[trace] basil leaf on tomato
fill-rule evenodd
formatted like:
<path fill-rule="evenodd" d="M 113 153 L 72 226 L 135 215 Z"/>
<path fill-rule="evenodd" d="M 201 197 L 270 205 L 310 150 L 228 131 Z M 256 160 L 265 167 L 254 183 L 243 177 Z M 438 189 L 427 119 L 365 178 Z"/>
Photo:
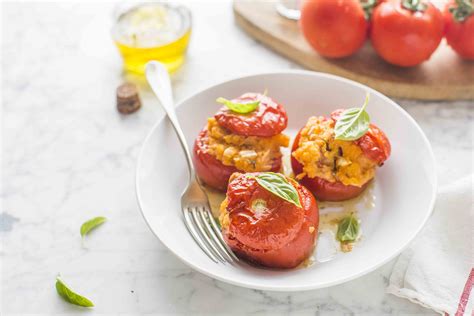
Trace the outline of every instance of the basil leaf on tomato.
<path fill-rule="evenodd" d="M 243 103 L 233 102 L 230 100 L 225 99 L 225 98 L 220 97 L 215 101 L 222 104 L 223 104 L 232 111 L 241 114 L 246 114 L 250 113 L 254 111 L 259 107 L 260 101 L 259 100 L 248 102 Z"/>
<path fill-rule="evenodd" d="M 344 111 L 337 120 L 335 126 L 335 139 L 341 140 L 350 141 L 356 140 L 363 136 L 368 130 L 370 125 L 370 119 L 369 115 L 365 110 L 369 101 L 369 94 L 367 93 L 365 101 L 361 108 L 351 108 Z"/>
<path fill-rule="evenodd" d="M 281 174 L 270 172 L 263 172 L 256 175 L 249 176 L 255 178 L 258 184 L 268 191 L 272 193 L 282 199 L 295 205 L 300 208 L 302 207 L 300 200 L 299 195 L 295 187 L 288 181 L 286 177 Z"/>

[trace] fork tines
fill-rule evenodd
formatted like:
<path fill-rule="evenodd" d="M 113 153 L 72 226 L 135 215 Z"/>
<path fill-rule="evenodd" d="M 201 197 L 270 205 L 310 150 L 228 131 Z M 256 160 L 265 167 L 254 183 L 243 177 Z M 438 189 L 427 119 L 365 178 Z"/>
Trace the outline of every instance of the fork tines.
<path fill-rule="evenodd" d="M 216 222 L 209 209 L 204 206 L 195 206 L 193 207 L 188 207 L 183 209 L 184 219 L 185 224 L 194 239 L 203 251 L 216 263 L 221 262 L 225 263 L 230 262 L 239 261 L 239 260 L 226 244 Z"/>

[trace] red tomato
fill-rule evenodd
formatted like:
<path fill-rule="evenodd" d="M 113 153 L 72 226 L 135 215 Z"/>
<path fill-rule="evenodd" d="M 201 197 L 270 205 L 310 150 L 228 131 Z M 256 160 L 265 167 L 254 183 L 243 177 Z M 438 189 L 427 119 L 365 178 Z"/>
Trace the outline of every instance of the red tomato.
<path fill-rule="evenodd" d="M 307 0 L 302 3 L 301 10 L 300 27 L 304 36 L 309 43 L 317 52 L 323 56 L 333 58 L 339 58 L 349 56 L 358 50 L 364 43 L 367 37 L 368 24 L 365 18 L 364 12 L 358 0 Z"/>
<path fill-rule="evenodd" d="M 448 43 L 461 57 L 470 60 L 474 60 L 474 12 L 470 12 L 466 11 L 465 15 L 461 15 L 457 20 L 449 10 L 451 8 L 458 10 L 464 9 L 454 4 L 454 1 L 450 1 L 445 7 L 444 11 L 445 31 L 445 36 Z M 471 6 L 473 5 L 471 0 Z"/>
<path fill-rule="evenodd" d="M 300 182 L 312 192 L 318 200 L 327 201 L 340 201 L 350 199 L 355 197 L 362 193 L 367 186 L 369 182 L 360 187 L 349 185 L 345 185 L 340 182 L 331 182 L 318 177 L 312 178 L 305 176 Z M 391 153 L 391 146 L 386 134 L 373 124 L 370 124 L 368 132 L 358 139 L 354 141 L 361 149 L 364 154 L 379 165 L 381 165 L 387 160 Z M 292 155 L 291 162 L 294 174 L 297 175 L 303 172 L 303 165 L 296 160 Z M 340 115 L 344 110 L 340 109 L 331 112 L 331 119 L 337 121 Z M 298 148 L 300 134 L 299 132 L 294 141 L 292 148 L 292 152 Z"/>
<path fill-rule="evenodd" d="M 248 114 L 239 114 L 232 111 L 224 106 L 214 116 L 218 123 L 220 125 L 226 128 L 236 135 L 251 136 L 270 137 L 281 133 L 287 126 L 287 122 L 288 120 L 286 112 L 282 106 L 270 98 L 262 94 L 252 93 L 247 93 L 231 101 L 235 102 L 246 103 L 258 100 L 260 101 L 258 109 Z"/>
<path fill-rule="evenodd" d="M 381 165 L 387 160 L 391 153 L 391 145 L 387 137 L 383 131 L 373 124 L 370 125 L 368 132 L 354 142 L 361 148 L 361 149 L 366 156 L 370 159 L 374 161 L 379 165 Z M 330 117 L 335 121 L 337 121 L 340 115 L 344 111 L 343 109 L 339 109 L 332 112 Z"/>
<path fill-rule="evenodd" d="M 195 140 L 193 151 L 193 163 L 197 174 L 203 182 L 213 188 L 221 191 L 225 191 L 230 177 L 234 172 L 238 172 L 239 170 L 233 166 L 226 166 L 219 160 L 208 152 L 208 140 L 207 129 L 203 129 Z M 281 169 L 282 159 L 276 161 L 272 167 L 271 171 L 277 172 Z"/>
<path fill-rule="evenodd" d="M 372 4 L 371 0 L 360 0 L 362 7 L 366 13 L 366 17 L 368 25 L 367 30 L 367 36 L 370 37 L 370 34 L 372 26 L 372 14 L 375 7 L 387 0 L 375 0 Z"/>
<path fill-rule="evenodd" d="M 368 184 L 368 182 L 361 187 L 346 185 L 340 182 L 331 182 L 318 177 L 312 178 L 306 176 L 300 180 L 300 183 L 310 190 L 319 201 L 342 201 L 356 197 L 364 191 Z M 294 174 L 297 175 L 303 172 L 303 165 L 298 162 L 292 155 L 291 157 L 291 163 Z M 292 152 L 296 150 L 298 146 L 300 137 L 300 132 L 296 137 L 292 148 Z"/>
<path fill-rule="evenodd" d="M 444 26 L 443 17 L 440 11 L 428 1 L 421 1 L 427 6 L 423 11 L 407 9 L 400 0 L 386 0 L 377 6 L 374 11 L 372 16 L 371 37 L 372 45 L 379 55 L 386 61 L 392 64 L 405 67 L 415 66 L 429 59 L 438 46 L 443 36 L 443 30 Z M 414 4 L 417 0 L 412 0 Z"/>
<path fill-rule="evenodd" d="M 376 125 L 370 124 L 369 131 L 357 140 L 355 142 L 362 150 L 365 155 L 369 158 L 374 161 L 379 165 L 381 165 L 387 160 L 390 155 L 391 151 L 391 146 L 389 141 L 384 132 L 380 130 Z"/>
<path fill-rule="evenodd" d="M 308 190 L 293 180 L 289 180 L 297 190 L 302 208 L 298 207 L 280 198 L 259 185 L 255 179 L 242 174 L 236 174 L 228 185 L 227 196 L 227 210 L 229 214 L 229 227 L 223 229 L 223 234 L 226 241 L 231 248 L 238 256 L 260 265 L 273 268 L 293 268 L 309 257 L 313 250 L 318 233 L 319 213 L 315 199 Z M 252 207 L 255 201 L 263 201 L 263 205 L 260 210 Z"/>

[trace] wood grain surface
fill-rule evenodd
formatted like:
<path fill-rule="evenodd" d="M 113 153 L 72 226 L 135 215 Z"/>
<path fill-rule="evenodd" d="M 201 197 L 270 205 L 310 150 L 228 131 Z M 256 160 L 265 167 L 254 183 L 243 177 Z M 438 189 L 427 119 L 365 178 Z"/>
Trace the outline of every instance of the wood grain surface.
<path fill-rule="evenodd" d="M 299 31 L 298 23 L 281 17 L 276 11 L 274 1 L 263 1 L 235 0 L 233 6 L 236 23 L 251 36 L 278 53 L 312 70 L 331 73 L 363 83 L 385 94 L 393 97 L 426 100 L 456 100 L 461 99 L 474 100 L 474 62 L 465 61 L 459 58 L 443 40 L 437 50 L 429 60 L 418 66 L 410 68 L 405 68 L 393 66 L 383 61 L 372 48 L 369 42 L 353 56 L 341 59 L 327 59 L 317 54 L 309 45 Z"/>

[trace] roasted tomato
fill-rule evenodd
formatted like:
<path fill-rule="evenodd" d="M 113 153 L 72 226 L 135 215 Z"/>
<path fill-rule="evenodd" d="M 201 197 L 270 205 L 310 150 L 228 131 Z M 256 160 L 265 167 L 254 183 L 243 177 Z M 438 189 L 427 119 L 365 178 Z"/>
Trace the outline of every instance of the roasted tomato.
<path fill-rule="evenodd" d="M 226 108 L 220 110 L 215 116 L 208 119 L 208 124 L 200 133 L 195 141 L 193 152 L 193 160 L 197 174 L 203 182 L 212 187 L 222 191 L 226 189 L 230 175 L 234 172 L 280 171 L 282 163 L 282 156 L 280 147 L 289 147 L 289 137 L 280 132 L 286 127 L 287 121 L 286 113 L 282 107 L 271 99 L 263 95 L 252 93 L 248 93 L 232 101 L 237 102 L 247 102 L 256 100 L 260 101 L 258 108 L 254 111 L 246 115 L 235 113 Z"/>
<path fill-rule="evenodd" d="M 318 200 L 329 201 L 341 201 L 356 197 L 363 192 L 375 175 L 376 167 L 382 165 L 389 156 L 391 151 L 390 143 L 384 133 L 372 123 L 367 133 L 356 141 L 334 140 L 334 125 L 341 111 L 339 110 L 332 113 L 333 118 L 315 117 L 310 118 L 306 126 L 302 128 L 295 139 L 292 149 L 291 163 L 293 171 L 298 180 L 312 192 Z"/>
<path fill-rule="evenodd" d="M 463 58 L 469 60 L 474 60 L 474 4 L 472 0 L 456 1 L 452 0 L 447 3 L 444 10 L 445 32 L 445 36 L 448 43 L 457 54 Z"/>
<path fill-rule="evenodd" d="M 342 201 L 356 197 L 364 191 L 369 182 L 368 182 L 361 186 L 345 185 L 341 182 L 337 181 L 332 182 L 316 176 L 311 178 L 306 175 L 299 179 L 300 183 L 310 190 L 319 201 Z M 291 161 L 292 168 L 295 175 L 303 174 L 303 166 L 296 158 L 292 156 Z M 292 149 L 293 153 L 298 147 L 300 137 L 300 133 L 296 136 Z"/>
<path fill-rule="evenodd" d="M 211 152 L 209 149 L 209 144 L 208 129 L 203 129 L 196 139 L 193 151 L 193 162 L 197 173 L 201 180 L 208 185 L 220 191 L 225 191 L 230 177 L 235 172 L 242 171 L 231 165 L 224 165 L 222 161 L 217 159 Z M 281 156 L 276 159 L 271 160 L 271 164 L 268 171 L 278 172 L 281 168 L 282 164 Z"/>
<path fill-rule="evenodd" d="M 292 268 L 297 266 L 311 255 L 318 232 L 319 215 L 316 201 L 310 192 L 294 180 L 286 179 L 297 191 L 301 207 L 286 201 L 261 186 L 253 176 L 259 173 L 244 174 L 234 174 L 229 183 L 226 198 L 221 206 L 220 220 L 224 238 L 233 251 L 240 257 L 259 265 L 274 268 Z"/>
<path fill-rule="evenodd" d="M 317 52 L 323 56 L 333 58 L 339 58 L 349 56 L 358 50 L 364 43 L 367 37 L 368 24 L 366 20 L 364 11 L 359 0 L 307 0 L 302 3 L 301 10 L 300 27 L 304 36 L 309 43 Z"/>
<path fill-rule="evenodd" d="M 226 166 L 214 156 L 209 153 L 207 129 L 203 129 L 195 140 L 193 151 L 193 161 L 196 172 L 202 181 L 208 185 L 218 190 L 224 191 L 226 189 L 229 178 L 233 173 L 238 171 L 234 166 Z"/>
<path fill-rule="evenodd" d="M 236 135 L 249 136 L 270 137 L 281 133 L 287 126 L 288 118 L 283 106 L 277 103 L 269 97 L 262 94 L 252 93 L 247 93 L 231 101 L 241 103 L 246 103 L 254 101 L 260 101 L 260 103 L 257 110 L 247 114 L 242 114 L 236 113 L 224 106 L 214 116 L 220 126 L 224 127 Z"/>
<path fill-rule="evenodd" d="M 379 129 L 378 127 L 371 123 L 368 132 L 360 138 L 354 142 L 360 147 L 365 155 L 369 158 L 374 161 L 379 165 L 381 165 L 387 160 L 391 153 L 391 146 L 389 141 L 384 132 Z M 331 113 L 331 118 L 336 121 L 344 110 L 339 108 Z"/>
<path fill-rule="evenodd" d="M 442 13 L 432 4 L 426 0 L 386 0 L 377 6 L 373 12 L 371 30 L 371 39 L 373 47 L 384 60 L 392 64 L 405 67 L 415 66 L 429 59 L 438 46 L 443 36 L 444 30 L 444 25 Z"/>

